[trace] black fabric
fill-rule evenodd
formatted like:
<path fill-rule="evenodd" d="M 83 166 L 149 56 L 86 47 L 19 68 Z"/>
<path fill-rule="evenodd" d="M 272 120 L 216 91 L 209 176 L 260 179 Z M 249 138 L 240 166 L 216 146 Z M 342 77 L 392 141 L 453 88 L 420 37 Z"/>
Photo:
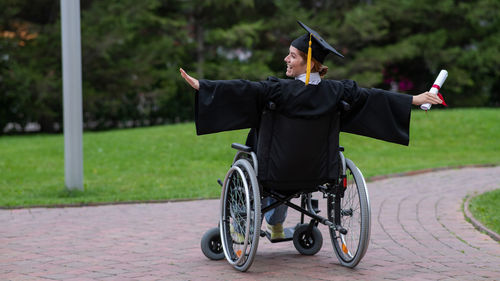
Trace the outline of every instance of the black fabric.
<path fill-rule="evenodd" d="M 403 145 L 409 145 L 409 127 L 411 110 L 412 96 L 395 93 L 379 89 L 370 89 L 358 88 L 355 82 L 348 80 L 344 82 L 349 85 L 344 89 L 351 92 L 344 95 L 344 100 L 351 104 L 351 110 L 342 114 L 340 131 L 356 134 Z"/>
<path fill-rule="evenodd" d="M 197 134 L 206 134 L 230 130 L 257 127 L 259 123 L 260 114 L 264 99 L 272 96 L 272 91 L 279 91 L 279 89 L 271 89 L 280 85 L 263 82 L 253 82 L 241 80 L 213 81 L 207 80 L 199 80 L 200 86 L 200 90 L 195 98 L 195 115 Z"/>
<path fill-rule="evenodd" d="M 329 52 L 329 51 L 324 49 L 321 45 L 318 44 L 314 37 L 313 36 L 311 47 L 311 56 L 318 61 L 318 62 L 323 63 L 325 59 Z M 301 36 L 292 41 L 291 45 L 306 54 L 308 53 L 309 39 L 309 34 L 305 34 Z"/>
<path fill-rule="evenodd" d="M 335 122 L 339 119 L 334 112 L 315 118 L 290 118 L 275 111 L 268 111 L 263 116 L 259 133 L 257 154 L 259 161 L 259 180 L 265 186 L 278 190 L 296 190 L 313 188 L 322 183 L 333 182 L 338 176 L 336 167 L 338 160 L 338 132 L 330 129 L 336 127 Z"/>
<path fill-rule="evenodd" d="M 299 25 L 305 29 L 308 32 L 292 41 L 291 45 L 303 52 L 307 54 L 308 52 L 310 34 L 312 34 L 311 43 L 312 57 L 316 59 L 318 62 L 323 63 L 326 56 L 331 52 L 338 56 L 343 58 L 344 56 L 341 54 L 334 48 L 330 45 L 314 30 L 302 23 L 302 22 L 298 21 Z"/>
<path fill-rule="evenodd" d="M 196 95 L 195 116 L 197 134 L 205 134 L 245 128 L 253 128 L 246 143 L 254 148 L 258 156 L 259 166 L 259 180 L 269 187 L 276 189 L 297 189 L 308 188 L 321 182 L 335 180 L 338 172 L 338 137 L 340 131 L 357 134 L 406 145 L 409 141 L 409 126 L 411 103 L 411 96 L 375 89 L 360 88 L 351 80 L 338 81 L 330 80 L 323 80 L 317 85 L 306 85 L 298 80 L 271 78 L 265 81 L 255 82 L 240 80 L 214 81 L 200 80 L 200 88 Z M 339 104 L 342 99 L 351 104 L 352 111 L 340 115 Z M 267 106 L 271 100 L 275 105 L 275 110 L 270 110 Z"/>

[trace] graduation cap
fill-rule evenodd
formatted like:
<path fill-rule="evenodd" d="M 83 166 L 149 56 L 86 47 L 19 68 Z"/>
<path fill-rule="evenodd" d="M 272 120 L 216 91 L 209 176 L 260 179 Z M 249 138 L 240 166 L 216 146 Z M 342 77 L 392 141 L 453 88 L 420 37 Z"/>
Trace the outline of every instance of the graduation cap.
<path fill-rule="evenodd" d="M 292 41 L 291 45 L 303 52 L 307 54 L 307 66 L 306 81 L 306 85 L 308 84 L 309 80 L 311 65 L 311 56 L 319 62 L 323 63 L 325 58 L 330 52 L 334 54 L 343 58 L 344 56 L 341 54 L 325 41 L 318 33 L 301 22 L 297 21 L 299 25 L 305 29 L 308 33 L 303 35 Z"/>

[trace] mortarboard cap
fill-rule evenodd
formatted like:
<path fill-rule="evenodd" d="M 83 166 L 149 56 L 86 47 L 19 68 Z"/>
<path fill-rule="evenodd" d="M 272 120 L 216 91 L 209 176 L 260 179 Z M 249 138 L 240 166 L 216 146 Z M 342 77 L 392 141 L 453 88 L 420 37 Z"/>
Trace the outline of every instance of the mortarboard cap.
<path fill-rule="evenodd" d="M 341 54 L 325 41 L 318 33 L 301 22 L 297 21 L 299 25 L 305 29 L 308 33 L 303 35 L 292 41 L 291 45 L 303 52 L 307 54 L 308 52 L 310 35 L 312 35 L 312 42 L 311 46 L 312 52 L 312 57 L 318 61 L 318 62 L 323 63 L 326 56 L 331 52 L 338 56 L 345 57 Z"/>

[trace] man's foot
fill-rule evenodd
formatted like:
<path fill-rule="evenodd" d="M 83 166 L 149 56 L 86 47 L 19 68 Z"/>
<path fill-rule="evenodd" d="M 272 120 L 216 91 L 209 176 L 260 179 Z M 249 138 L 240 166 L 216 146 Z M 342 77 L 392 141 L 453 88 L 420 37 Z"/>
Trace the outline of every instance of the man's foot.
<path fill-rule="evenodd" d="M 230 233 L 233 240 L 233 243 L 238 244 L 244 244 L 245 237 L 244 236 L 244 235 L 236 231 L 232 224 L 230 226 Z"/>
<path fill-rule="evenodd" d="M 285 235 L 284 231 L 283 224 L 279 223 L 280 224 L 273 225 L 267 224 L 267 229 L 268 231 L 271 235 L 271 240 L 274 241 L 281 240 L 285 239 Z"/>

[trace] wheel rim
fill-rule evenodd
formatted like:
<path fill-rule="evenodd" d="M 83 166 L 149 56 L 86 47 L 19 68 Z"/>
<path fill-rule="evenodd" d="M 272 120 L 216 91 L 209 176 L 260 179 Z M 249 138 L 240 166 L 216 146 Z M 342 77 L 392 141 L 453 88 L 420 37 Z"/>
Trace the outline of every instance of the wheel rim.
<path fill-rule="evenodd" d="M 245 262 L 247 255 L 247 250 L 249 244 L 250 228 L 250 221 L 247 217 L 247 214 L 250 214 L 250 201 L 247 182 L 244 173 L 239 167 L 233 166 L 228 174 L 228 179 L 227 186 L 224 193 L 224 200 L 227 200 L 226 208 L 223 208 L 223 227 L 222 231 L 226 232 L 227 237 L 232 237 L 231 241 L 224 241 L 222 244 L 226 257 L 229 257 L 228 261 L 234 265 L 240 265 Z"/>
<path fill-rule="evenodd" d="M 354 260 L 358 252 L 360 246 L 362 225 L 361 212 L 361 200 L 356 182 L 353 174 L 351 170 L 347 169 L 346 173 L 347 179 L 347 186 L 345 190 L 344 196 L 341 201 L 341 209 L 340 213 L 341 217 L 340 221 L 343 228 L 347 229 L 347 234 L 344 235 L 337 231 L 330 229 L 333 243 L 337 254 L 340 259 L 345 262 L 348 263 Z M 332 195 L 328 197 L 328 216 L 330 220 L 334 220 L 335 201 Z"/>
<path fill-rule="evenodd" d="M 314 245 L 315 241 L 313 236 L 311 235 L 307 235 L 307 233 L 303 233 L 300 238 L 299 243 L 303 248 L 307 249 L 311 249 Z"/>
<path fill-rule="evenodd" d="M 220 235 L 222 239 L 222 247 L 227 261 L 237 269 L 241 271 L 245 271 L 251 266 L 257 250 L 260 231 L 260 200 L 259 185 L 251 164 L 245 159 L 238 159 L 232 166 L 226 175 L 223 185 L 221 199 Z M 240 234 L 238 239 L 237 233 Z"/>
<path fill-rule="evenodd" d="M 341 201 L 341 225 L 349 231 L 346 235 L 340 234 L 341 248 L 346 260 L 349 261 L 354 258 L 359 248 L 361 232 L 361 217 L 360 196 L 352 172 L 349 168 L 347 171 L 347 179 L 348 185 L 345 191 L 344 197 Z"/>
<path fill-rule="evenodd" d="M 215 253 L 218 254 L 222 253 L 223 251 L 222 243 L 220 237 L 220 236 L 217 232 L 217 237 L 215 237 L 210 241 L 209 246 L 210 250 Z"/>

